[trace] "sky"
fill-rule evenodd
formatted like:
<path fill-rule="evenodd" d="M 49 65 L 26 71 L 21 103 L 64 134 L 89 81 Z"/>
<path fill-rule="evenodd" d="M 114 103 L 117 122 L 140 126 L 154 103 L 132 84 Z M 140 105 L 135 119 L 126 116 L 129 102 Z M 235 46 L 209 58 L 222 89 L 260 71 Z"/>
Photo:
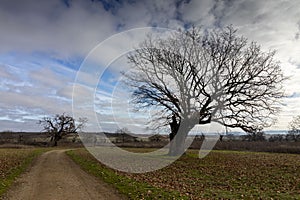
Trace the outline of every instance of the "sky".
<path fill-rule="evenodd" d="M 283 84 L 287 97 L 282 100 L 282 110 L 279 114 L 277 122 L 268 129 L 277 130 L 285 130 L 293 117 L 300 114 L 300 0 L 263 0 L 230 0 L 226 1 L 216 0 L 155 0 L 151 1 L 141 0 L 116 1 L 96 0 L 53 0 L 49 1 L 27 0 L 22 1 L 14 0 L 0 0 L 0 131 L 8 130 L 17 131 L 39 131 L 43 129 L 37 124 L 39 119 L 59 113 L 67 113 L 76 117 L 87 117 L 89 121 L 85 130 L 90 131 L 108 130 L 112 131 L 126 126 L 133 131 L 135 124 L 140 124 L 144 121 L 127 112 L 130 106 L 128 103 L 129 95 L 120 87 L 110 88 L 119 84 L 115 81 L 120 78 L 115 69 L 124 62 L 124 52 L 128 51 L 128 44 L 134 44 L 143 39 L 143 34 L 152 30 L 150 27 L 162 28 L 170 30 L 189 28 L 192 24 L 206 28 L 218 28 L 232 25 L 238 29 L 238 34 L 245 36 L 250 41 L 256 41 L 265 52 L 271 49 L 277 50 L 276 59 L 280 61 L 284 74 L 290 78 Z M 113 91 L 118 98 L 112 102 L 111 95 L 108 91 Z M 104 58 L 97 64 L 91 63 L 94 58 L 99 59 Z M 109 60 L 114 67 L 106 68 Z M 114 124 L 117 115 L 118 125 Z"/>

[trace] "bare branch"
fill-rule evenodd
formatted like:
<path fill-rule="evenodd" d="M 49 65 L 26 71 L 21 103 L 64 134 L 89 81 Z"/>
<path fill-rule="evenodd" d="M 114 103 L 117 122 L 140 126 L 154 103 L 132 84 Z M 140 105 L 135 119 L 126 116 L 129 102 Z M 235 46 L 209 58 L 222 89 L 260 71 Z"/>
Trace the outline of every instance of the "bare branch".
<path fill-rule="evenodd" d="M 129 55 L 128 59 L 132 66 L 130 73 L 124 73 L 126 79 L 125 83 L 134 90 L 132 101 L 138 109 L 148 109 L 152 107 L 160 111 L 154 119 L 158 127 L 167 126 L 176 119 L 176 123 L 191 123 L 188 127 L 192 127 L 196 124 L 205 124 L 213 121 L 232 128 L 238 127 L 248 132 L 260 129 L 271 125 L 279 109 L 279 101 L 284 95 L 282 89 L 282 83 L 285 79 L 281 70 L 279 62 L 274 59 L 275 51 L 263 52 L 255 42 L 248 43 L 244 37 L 237 36 L 236 30 L 230 26 L 224 29 L 204 33 L 201 29 L 193 28 L 187 31 L 180 31 L 165 39 L 149 37 L 139 47 L 135 52 Z"/>
<path fill-rule="evenodd" d="M 86 118 L 79 118 L 77 126 L 75 123 L 75 119 L 72 117 L 64 113 L 61 115 L 56 115 L 52 118 L 48 117 L 44 117 L 43 119 L 38 122 L 42 127 L 43 125 L 43 130 L 48 133 L 51 138 L 51 141 L 54 141 L 55 143 L 54 145 L 56 146 L 58 141 L 64 137 L 65 136 L 71 134 L 76 134 L 78 130 L 81 130 L 84 126 L 86 124 L 87 120 Z"/>

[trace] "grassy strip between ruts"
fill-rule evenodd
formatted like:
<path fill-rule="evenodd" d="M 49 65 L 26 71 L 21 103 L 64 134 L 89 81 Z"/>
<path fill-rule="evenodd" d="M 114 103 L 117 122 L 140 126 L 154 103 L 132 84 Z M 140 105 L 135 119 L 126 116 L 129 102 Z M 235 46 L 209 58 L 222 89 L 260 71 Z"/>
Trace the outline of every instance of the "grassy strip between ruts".
<path fill-rule="evenodd" d="M 150 185 L 146 183 L 137 181 L 135 180 L 118 174 L 113 170 L 106 167 L 101 164 L 96 160 L 82 156 L 78 152 L 80 151 L 74 151 L 72 150 L 65 153 L 69 156 L 86 171 L 91 174 L 95 176 L 100 178 L 100 179 L 116 188 L 120 193 L 126 196 L 130 199 L 190 199 L 186 196 L 182 196 L 179 192 L 173 191 L 169 191 L 159 188 Z"/>
<path fill-rule="evenodd" d="M 1 149 L 0 151 L 5 151 L 6 155 L 3 155 L 2 157 L 6 156 L 6 160 L 13 160 L 16 162 L 11 162 L 6 166 L 7 170 L 5 170 L 0 178 L 0 197 L 7 191 L 17 177 L 25 171 L 30 165 L 37 156 L 46 151 L 45 149 L 32 149 L 30 150 L 26 149 L 27 150 L 19 149 Z M 0 158 L 0 164 L 5 163 Z"/>

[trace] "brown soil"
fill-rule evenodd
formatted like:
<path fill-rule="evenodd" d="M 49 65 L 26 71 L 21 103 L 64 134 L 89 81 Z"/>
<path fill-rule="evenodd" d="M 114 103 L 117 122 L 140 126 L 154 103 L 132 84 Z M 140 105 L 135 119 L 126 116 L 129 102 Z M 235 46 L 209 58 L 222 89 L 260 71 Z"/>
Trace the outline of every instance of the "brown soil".
<path fill-rule="evenodd" d="M 67 150 L 54 150 L 45 153 L 38 158 L 30 170 L 19 178 L 11 189 L 5 196 L 4 199 L 19 200 L 75 200 L 87 199 L 91 200 L 96 199 L 102 200 L 107 199 L 111 200 L 122 199 L 121 195 L 118 194 L 116 190 L 85 172 L 78 166 L 64 153 Z"/>

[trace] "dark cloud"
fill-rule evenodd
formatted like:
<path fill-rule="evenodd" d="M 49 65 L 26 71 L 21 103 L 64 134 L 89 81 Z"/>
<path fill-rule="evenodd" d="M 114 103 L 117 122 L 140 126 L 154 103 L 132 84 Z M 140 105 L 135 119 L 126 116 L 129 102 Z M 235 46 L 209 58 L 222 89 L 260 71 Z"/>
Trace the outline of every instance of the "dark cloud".
<path fill-rule="evenodd" d="M 16 51 L 31 52 L 37 51 L 56 52 L 62 55 L 84 55 L 98 43 L 114 32 L 116 20 L 110 13 L 106 12 L 100 3 L 89 1 L 72 1 L 68 7 L 61 0 L 43 1 L 30 0 L 24 1 L 10 0 L 12 1 L 1 1 L 0 6 L 0 22 L 1 26 L 0 33 L 0 44 L 1 42 L 0 52 Z"/>

